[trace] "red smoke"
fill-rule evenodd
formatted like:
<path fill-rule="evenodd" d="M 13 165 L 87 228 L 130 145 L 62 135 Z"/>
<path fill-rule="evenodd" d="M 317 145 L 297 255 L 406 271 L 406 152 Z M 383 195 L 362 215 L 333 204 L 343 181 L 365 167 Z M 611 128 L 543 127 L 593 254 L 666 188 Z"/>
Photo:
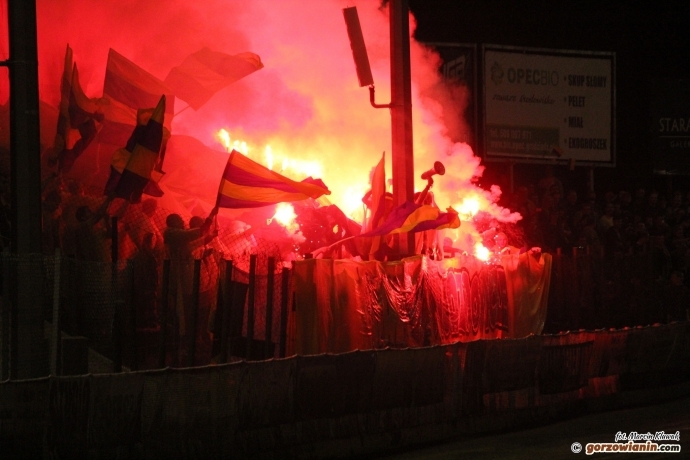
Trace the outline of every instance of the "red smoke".
<path fill-rule="evenodd" d="M 342 11 L 347 6 L 357 6 L 376 86 L 377 103 L 390 101 L 390 79 L 388 10 L 377 0 L 208 0 L 193 2 L 177 0 L 160 1 L 110 0 L 37 0 L 40 96 L 49 106 L 57 107 L 65 46 L 71 45 L 87 96 L 101 97 L 108 49 L 113 48 L 162 80 L 173 66 L 179 65 L 186 56 L 205 46 L 231 55 L 248 51 L 259 54 L 265 67 L 221 91 L 198 111 L 186 110 L 173 119 L 173 135 L 191 135 L 212 149 L 224 151 L 215 136 L 222 127 L 234 138 L 247 142 L 250 156 L 261 162 L 268 144 L 275 156 L 321 163 L 321 177 L 332 191 L 331 200 L 348 212 L 362 209 L 358 200 L 368 187 L 369 173 L 385 150 L 388 179 L 390 175 L 391 130 L 389 110 L 371 108 L 367 88 L 359 88 Z M 426 185 L 418 176 L 439 160 L 445 164 L 446 176 L 436 178 L 434 189 L 439 207 L 456 206 L 470 193 L 478 197 L 482 208 L 503 221 L 516 221 L 520 217 L 494 205 L 501 191 L 486 192 L 472 184 L 472 178 L 482 174 L 483 167 L 468 145 L 451 143 L 447 131 L 467 129 L 460 115 L 469 96 L 465 88 L 450 87 L 440 80 L 438 54 L 413 41 L 411 49 L 413 86 L 413 113 L 416 189 Z M 192 199 L 198 208 L 211 207 L 215 197 L 211 191 L 218 182 Z M 188 174 L 170 172 L 162 183 L 178 190 L 186 186 L 171 180 L 195 180 Z M 457 101 L 457 120 L 443 122 L 444 106 L 437 101 Z M 204 151 L 184 153 L 195 156 L 193 169 L 217 167 L 218 160 L 203 162 Z M 0 103 L 7 99 L 7 78 L 0 85 Z M 7 57 L 7 40 L 1 40 L 0 59 Z M 212 183 L 217 171 L 208 170 L 203 180 Z M 174 111 L 178 112 L 187 105 L 177 99 Z M 169 166 L 186 162 L 171 159 Z"/>

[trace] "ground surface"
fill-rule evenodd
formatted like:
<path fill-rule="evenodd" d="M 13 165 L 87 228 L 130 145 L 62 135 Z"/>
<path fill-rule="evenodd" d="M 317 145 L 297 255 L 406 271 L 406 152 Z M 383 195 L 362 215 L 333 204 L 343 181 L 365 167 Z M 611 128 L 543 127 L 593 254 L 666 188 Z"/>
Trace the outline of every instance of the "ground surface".
<path fill-rule="evenodd" d="M 632 458 L 641 459 L 681 459 L 690 458 L 690 396 L 685 398 L 656 405 L 592 414 L 538 428 L 431 446 L 378 458 L 391 460 L 414 459 L 434 460 L 457 459 L 487 460 L 492 459 L 575 459 L 579 458 L 614 459 Z M 680 432 L 681 453 L 653 453 L 647 452 L 636 455 L 611 452 L 601 452 L 588 456 L 585 451 L 587 443 L 612 443 L 618 431 L 625 433 L 635 432 L 642 433 L 663 431 L 667 434 Z M 582 447 L 582 451 L 576 454 L 571 451 L 572 444 L 578 442 Z M 678 444 L 674 441 L 666 441 L 665 444 Z"/>

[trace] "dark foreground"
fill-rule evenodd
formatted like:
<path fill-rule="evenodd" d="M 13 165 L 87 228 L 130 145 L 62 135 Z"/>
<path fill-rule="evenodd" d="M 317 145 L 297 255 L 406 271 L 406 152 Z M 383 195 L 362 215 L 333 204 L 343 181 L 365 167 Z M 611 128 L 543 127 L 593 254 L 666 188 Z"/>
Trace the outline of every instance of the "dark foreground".
<path fill-rule="evenodd" d="M 634 431 L 641 434 L 663 431 L 667 434 L 680 432 L 681 453 L 646 452 L 633 457 L 648 459 L 678 459 L 690 457 L 690 396 L 656 405 L 648 405 L 622 410 L 595 413 L 537 428 L 495 435 L 490 435 L 431 446 L 376 458 L 390 460 L 415 459 L 436 460 L 465 458 L 474 460 L 493 459 L 530 459 L 534 458 L 563 459 L 576 459 L 580 457 L 587 457 L 585 450 L 587 443 L 612 443 L 617 432 L 629 433 Z M 615 452 L 597 452 L 591 456 L 598 459 L 610 459 L 627 458 L 630 454 L 625 455 Z M 571 451 L 572 444 L 578 442 L 582 447 L 582 451 L 576 454 Z M 666 441 L 665 444 L 679 444 L 675 441 Z"/>

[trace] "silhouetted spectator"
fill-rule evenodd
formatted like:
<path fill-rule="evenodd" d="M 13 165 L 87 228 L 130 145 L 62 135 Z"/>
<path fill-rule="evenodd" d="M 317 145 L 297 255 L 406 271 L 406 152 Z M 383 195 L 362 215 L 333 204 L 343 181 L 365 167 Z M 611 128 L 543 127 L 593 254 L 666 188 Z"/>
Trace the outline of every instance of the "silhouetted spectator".
<path fill-rule="evenodd" d="M 10 209 L 9 204 L 7 204 L 4 198 L 4 195 L 0 195 L 0 248 L 9 247 L 12 233 L 12 228 L 10 218 Z"/>
<path fill-rule="evenodd" d="M 684 230 L 682 226 L 678 225 L 673 228 L 673 229 L 667 243 L 671 258 L 673 268 L 677 270 L 684 270 L 689 267 L 690 255 L 690 243 L 684 234 Z"/>
<path fill-rule="evenodd" d="M 154 328 L 158 325 L 157 306 L 157 295 L 159 280 L 159 264 L 156 257 L 155 250 L 155 237 L 153 233 L 147 233 L 143 238 L 136 254 L 132 260 L 132 267 L 134 271 L 133 282 L 133 300 L 135 307 L 137 328 Z"/>
<path fill-rule="evenodd" d="M 563 196 L 564 191 L 562 183 L 560 179 L 556 177 L 553 166 L 547 165 L 545 168 L 544 176 L 538 181 L 537 186 L 539 192 L 540 198 L 552 192 L 552 187 L 556 187 L 558 191 L 560 196 Z"/>
<path fill-rule="evenodd" d="M 57 190 L 52 190 L 43 197 L 42 208 L 42 249 L 44 253 L 51 255 L 55 253 L 55 249 L 60 247 L 61 222 L 60 215 L 60 210 L 61 196 Z"/>
<path fill-rule="evenodd" d="M 607 229 L 604 235 L 604 255 L 606 259 L 612 260 L 617 256 L 624 254 L 625 248 L 622 231 L 622 218 L 619 214 L 612 217 L 612 226 Z"/>
<path fill-rule="evenodd" d="M 630 225 L 630 230 L 625 234 L 628 241 L 628 246 L 630 247 L 633 254 L 639 254 L 647 252 L 649 250 L 650 236 L 643 221 L 639 220 Z"/>
<path fill-rule="evenodd" d="M 216 307 L 218 284 L 220 269 L 219 263 L 221 255 L 209 244 L 216 234 L 212 232 L 207 236 L 194 241 L 193 258 L 201 260 L 201 265 L 199 285 L 199 293 L 196 336 L 198 347 L 197 361 L 201 364 L 208 363 L 210 359 L 212 340 L 209 321 L 211 311 L 215 311 Z M 190 229 L 201 228 L 205 219 L 199 216 L 195 216 L 190 219 L 189 224 Z"/>
<path fill-rule="evenodd" d="M 670 279 L 663 290 L 661 303 L 664 316 L 657 319 L 661 322 L 684 321 L 690 320 L 690 289 L 684 283 L 684 272 L 679 270 L 673 270 L 670 275 Z"/>
<path fill-rule="evenodd" d="M 164 240 L 170 260 L 170 279 L 171 285 L 170 290 L 173 297 L 177 318 L 178 334 L 181 339 L 188 338 L 192 331 L 188 330 L 192 303 L 193 271 L 193 251 L 196 245 L 196 241 L 203 237 L 208 237 L 210 232 L 213 218 L 209 216 L 200 228 L 186 229 L 182 217 L 177 214 L 170 214 L 166 219 L 167 227 L 164 233 Z M 182 347 L 185 352 L 186 347 Z"/>
<path fill-rule="evenodd" d="M 604 237 L 609 228 L 613 226 L 614 212 L 614 207 L 613 203 L 606 204 L 603 212 L 598 221 L 597 230 L 602 237 Z M 621 229 L 622 227 L 622 216 L 619 215 L 621 219 Z"/>
<path fill-rule="evenodd" d="M 111 262 L 110 252 L 111 253 L 109 241 L 110 237 L 110 220 L 105 212 L 106 208 L 102 206 L 94 212 L 89 206 L 85 205 L 80 207 L 76 210 L 76 218 L 77 222 L 74 231 L 75 257 L 80 260 L 99 262 Z"/>
<path fill-rule="evenodd" d="M 581 220 L 581 228 L 578 234 L 578 246 L 589 247 L 591 252 L 595 254 L 601 254 L 602 248 L 601 240 L 597 231 L 594 216 L 588 215 Z"/>
<path fill-rule="evenodd" d="M 522 218 L 517 224 L 523 231 L 526 237 L 533 240 L 536 233 L 537 217 L 537 206 L 529 197 L 529 189 L 525 186 L 519 186 L 513 196 L 509 208 L 515 212 L 519 212 Z"/>
<path fill-rule="evenodd" d="M 662 216 L 663 218 L 664 212 L 662 206 L 660 203 L 659 194 L 657 191 L 651 191 L 648 196 L 646 202 L 642 215 L 645 217 L 650 217 L 654 218 L 658 216 Z"/>
<path fill-rule="evenodd" d="M 631 205 L 631 207 L 633 214 L 645 217 L 646 213 L 646 206 L 647 200 L 646 191 L 645 187 L 640 186 L 636 189 Z"/>
<path fill-rule="evenodd" d="M 626 226 L 632 223 L 633 219 L 632 200 L 632 196 L 627 190 L 623 190 L 619 192 L 617 201 L 618 207 L 617 211 L 621 214 L 623 221 L 623 225 Z"/>

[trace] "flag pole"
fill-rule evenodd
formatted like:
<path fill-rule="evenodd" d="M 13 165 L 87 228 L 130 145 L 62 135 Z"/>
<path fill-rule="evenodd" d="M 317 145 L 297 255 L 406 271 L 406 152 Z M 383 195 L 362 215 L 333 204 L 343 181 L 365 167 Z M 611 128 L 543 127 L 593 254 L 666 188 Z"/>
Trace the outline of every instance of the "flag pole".
<path fill-rule="evenodd" d="M 175 117 L 189 108 L 190 108 L 190 105 L 187 105 L 187 106 L 176 113 L 173 114 L 173 118 Z"/>

